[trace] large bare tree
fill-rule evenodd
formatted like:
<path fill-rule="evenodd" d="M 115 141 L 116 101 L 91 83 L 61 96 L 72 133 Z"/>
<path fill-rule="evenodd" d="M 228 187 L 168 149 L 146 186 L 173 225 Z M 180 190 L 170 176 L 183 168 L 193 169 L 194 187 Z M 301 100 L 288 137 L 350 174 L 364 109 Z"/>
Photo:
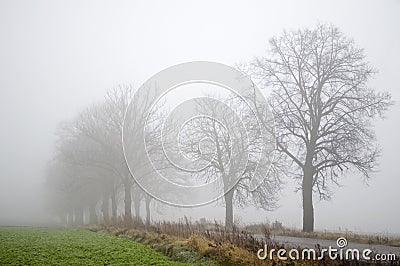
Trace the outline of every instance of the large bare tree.
<path fill-rule="evenodd" d="M 331 184 L 338 184 L 340 177 L 351 170 L 359 170 L 367 179 L 375 168 L 380 152 L 376 144 L 372 124 L 374 117 L 381 117 L 391 103 L 389 93 L 377 92 L 368 86 L 368 81 L 376 71 L 366 61 L 364 51 L 356 46 L 353 40 L 345 37 L 336 27 L 329 25 L 319 25 L 312 29 L 304 29 L 284 32 L 281 36 L 272 38 L 269 43 L 270 47 L 268 56 L 255 59 L 250 65 L 249 72 L 264 88 L 271 89 L 270 100 L 276 124 L 277 148 L 279 152 L 285 155 L 293 167 L 293 174 L 299 181 L 303 202 L 303 231 L 314 231 L 313 191 L 322 199 L 329 199 L 332 193 Z"/>

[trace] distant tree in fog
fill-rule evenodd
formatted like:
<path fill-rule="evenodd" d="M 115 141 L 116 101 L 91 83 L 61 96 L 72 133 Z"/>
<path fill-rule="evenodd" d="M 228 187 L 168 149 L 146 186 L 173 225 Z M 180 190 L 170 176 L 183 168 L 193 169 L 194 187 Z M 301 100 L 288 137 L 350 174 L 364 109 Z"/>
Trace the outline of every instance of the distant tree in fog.
<path fill-rule="evenodd" d="M 321 199 L 329 199 L 331 195 L 331 184 L 338 184 L 341 176 L 353 169 L 369 178 L 376 165 L 377 159 L 380 153 L 375 141 L 375 137 L 372 127 L 372 119 L 382 116 L 392 102 L 388 93 L 377 92 L 368 86 L 367 82 L 376 71 L 367 63 L 363 50 L 355 46 L 353 41 L 345 37 L 335 26 L 319 25 L 315 28 L 290 31 L 285 31 L 281 36 L 272 38 L 268 56 L 258 58 L 249 65 L 248 72 L 264 89 L 271 89 L 270 100 L 276 124 L 277 151 L 285 156 L 293 168 L 293 176 L 299 180 L 303 201 L 303 231 L 314 231 L 313 192 L 318 193 Z"/>
<path fill-rule="evenodd" d="M 96 206 L 101 201 L 101 213 L 105 222 L 117 218 L 118 196 L 123 193 L 124 216 L 126 221 L 130 222 L 132 218 L 132 202 L 135 210 L 135 216 L 139 219 L 141 202 L 145 200 L 146 214 L 146 223 L 150 222 L 150 205 L 152 198 L 145 193 L 136 183 L 133 177 L 146 182 L 152 182 L 152 169 L 143 159 L 146 154 L 135 149 L 135 145 L 146 137 L 149 143 L 159 133 L 159 129 L 144 136 L 143 131 L 146 118 L 144 109 L 149 108 L 150 101 L 140 103 L 124 123 L 125 113 L 129 103 L 133 98 L 134 94 L 133 88 L 123 86 L 110 90 L 107 94 L 104 102 L 89 107 L 82 111 L 75 119 L 61 124 L 57 133 L 56 153 L 48 172 L 48 188 L 54 202 L 49 204 L 52 210 L 59 214 L 65 212 L 79 223 L 82 223 L 84 208 L 89 207 L 89 221 L 96 221 Z M 122 141 L 122 132 L 124 124 L 126 129 L 125 136 L 130 144 L 125 148 L 132 156 L 133 164 L 128 168 L 123 152 Z M 64 203 L 58 200 L 63 194 Z M 157 125 L 157 118 L 152 125 Z M 60 208 L 56 208 L 58 203 Z"/>
<path fill-rule="evenodd" d="M 102 110 L 102 105 L 97 105 L 91 107 L 80 113 L 78 117 L 72 121 L 63 123 L 60 127 L 57 134 L 58 138 L 56 148 L 56 153 L 51 164 L 57 166 L 58 171 L 52 171 L 52 175 L 48 175 L 48 182 L 52 183 L 54 179 L 58 179 L 71 180 L 74 185 L 74 189 L 71 189 L 69 197 L 71 202 L 78 199 L 79 210 L 87 206 L 90 211 L 90 220 L 97 220 L 95 213 L 96 206 L 98 201 L 102 201 L 101 212 L 102 210 L 103 218 L 107 223 L 110 217 L 109 208 L 110 195 L 111 195 L 112 209 L 111 216 L 116 217 L 116 201 L 115 194 L 120 184 L 119 180 L 120 172 L 118 161 L 109 147 L 100 143 L 104 140 L 101 132 L 94 130 L 95 126 L 94 112 L 98 116 Z M 85 200 L 88 194 L 93 195 L 91 200 Z M 93 137 L 94 133 L 89 132 L 90 127 L 96 134 L 96 138 Z"/>

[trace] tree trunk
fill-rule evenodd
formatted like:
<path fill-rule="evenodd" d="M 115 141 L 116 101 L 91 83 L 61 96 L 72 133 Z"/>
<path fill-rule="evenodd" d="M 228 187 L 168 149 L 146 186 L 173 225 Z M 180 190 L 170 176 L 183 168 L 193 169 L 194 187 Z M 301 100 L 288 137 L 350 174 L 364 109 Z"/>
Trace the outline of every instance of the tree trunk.
<path fill-rule="evenodd" d="M 89 224 L 97 224 L 97 217 L 95 208 L 96 204 L 94 203 L 93 203 L 89 205 Z"/>
<path fill-rule="evenodd" d="M 305 166 L 303 172 L 302 192 L 303 202 L 303 231 L 306 232 L 313 232 L 314 230 L 314 213 L 313 206 L 312 191 L 313 175 L 312 171 L 311 166 Z"/>
<path fill-rule="evenodd" d="M 145 200 L 146 212 L 146 224 L 150 225 L 148 224 L 150 224 L 151 216 L 150 209 L 151 197 L 149 196 L 145 196 Z"/>
<path fill-rule="evenodd" d="M 111 194 L 111 204 L 112 214 L 112 218 L 115 219 L 117 218 L 117 205 L 116 198 L 115 189 L 114 189 Z"/>
<path fill-rule="evenodd" d="M 225 208 L 226 212 L 225 219 L 225 227 L 228 228 L 232 228 L 233 224 L 233 198 L 234 190 L 232 189 L 226 193 L 224 197 L 225 199 Z"/>
<path fill-rule="evenodd" d="M 74 216 L 73 211 L 69 211 L 67 215 L 67 225 L 69 226 L 73 226 L 74 224 Z"/>
<path fill-rule="evenodd" d="M 82 207 L 78 206 L 80 207 L 75 208 L 76 224 L 80 226 L 84 224 L 83 209 L 83 207 Z"/>
<path fill-rule="evenodd" d="M 127 221 L 131 221 L 132 219 L 132 214 L 131 210 L 132 204 L 131 193 L 131 189 L 132 185 L 130 180 L 128 177 L 125 179 L 124 186 L 124 195 L 125 213 L 125 220 Z"/>
<path fill-rule="evenodd" d="M 103 217 L 104 223 L 108 223 L 109 221 L 109 198 L 107 194 L 106 193 L 103 197 L 102 206 L 101 210 L 103 214 Z"/>
<path fill-rule="evenodd" d="M 135 217 L 138 219 L 140 219 L 140 198 L 136 198 L 134 201 Z"/>

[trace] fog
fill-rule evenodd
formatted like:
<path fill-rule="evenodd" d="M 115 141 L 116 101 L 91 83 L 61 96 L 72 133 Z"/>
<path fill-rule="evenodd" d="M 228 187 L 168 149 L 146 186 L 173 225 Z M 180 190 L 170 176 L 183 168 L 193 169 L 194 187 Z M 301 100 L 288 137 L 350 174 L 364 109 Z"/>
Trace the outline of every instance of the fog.
<path fill-rule="evenodd" d="M 52 224 L 55 220 L 46 211 L 43 192 L 45 166 L 54 154 L 55 133 L 59 123 L 73 118 L 86 107 L 103 100 L 108 89 L 124 84 L 138 87 L 150 77 L 165 68 L 181 63 L 200 60 L 217 62 L 232 66 L 265 55 L 269 38 L 279 34 L 285 29 L 295 29 L 314 26 L 318 23 L 333 23 L 347 36 L 353 38 L 357 46 L 364 48 L 367 59 L 379 72 L 369 84 L 376 89 L 389 91 L 397 104 L 393 105 L 386 114 L 386 119 L 375 123 L 377 140 L 383 151 L 378 171 L 367 183 L 357 174 L 346 176 L 330 201 L 320 201 L 315 197 L 315 222 L 317 230 L 332 230 L 345 229 L 364 232 L 385 232 L 391 234 L 400 234 L 399 192 L 400 184 L 398 165 L 400 118 L 400 87 L 397 78 L 400 67 L 400 31 L 400 1 L 350 1 L 206 1 L 197 2 L 185 1 L 112 1 L 0 1 L 0 119 L 1 123 L 0 140 L 0 225 L 41 225 Z M 273 211 L 264 211 L 249 207 L 244 209 L 235 208 L 235 217 L 245 223 L 279 220 L 288 227 L 301 228 L 302 206 L 300 192 L 294 194 L 295 182 L 286 178 L 286 187 L 280 192 L 279 207 Z M 224 208 L 219 204 L 214 203 L 202 207 L 186 209 L 165 207 L 153 217 L 157 219 L 167 219 L 185 215 L 195 220 L 206 216 L 223 222 Z"/>

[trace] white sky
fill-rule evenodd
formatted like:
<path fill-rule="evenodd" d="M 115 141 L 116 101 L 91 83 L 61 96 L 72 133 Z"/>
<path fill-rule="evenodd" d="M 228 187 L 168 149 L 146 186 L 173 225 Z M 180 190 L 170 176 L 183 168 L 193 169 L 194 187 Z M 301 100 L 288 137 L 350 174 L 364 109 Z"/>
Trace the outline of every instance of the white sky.
<path fill-rule="evenodd" d="M 39 219 L 33 214 L 41 212 L 40 189 L 43 182 L 42 169 L 52 155 L 55 129 L 60 121 L 72 118 L 78 111 L 92 103 L 101 100 L 107 89 L 120 84 L 132 84 L 136 87 L 141 85 L 147 78 L 169 66 L 189 61 L 206 60 L 233 65 L 265 54 L 268 39 L 286 28 L 313 26 L 318 22 L 333 23 L 365 49 L 369 62 L 381 71 L 370 84 L 377 88 L 391 91 L 396 102 L 400 100 L 400 86 L 397 80 L 400 68 L 400 58 L 398 50 L 400 46 L 400 0 L 374 1 L 142 1 L 0 1 L 0 165 L 0 223 L 19 220 L 24 221 Z M 400 145 L 397 137 L 400 126 L 400 108 L 398 103 L 387 114 L 387 120 L 377 122 L 376 132 L 378 140 L 383 149 L 379 174 L 366 185 L 356 176 L 349 176 L 343 180 L 343 187 L 336 189 L 335 197 L 329 202 L 315 202 L 315 223 L 317 229 L 345 229 L 372 232 L 400 233 L 398 205 L 400 201 L 398 159 Z M 282 192 L 281 207 L 272 213 L 250 209 L 234 211 L 246 221 L 280 220 L 287 226 L 301 227 L 301 195 L 293 193 L 294 186 L 288 180 L 288 187 Z M 218 219 L 223 219 L 223 208 L 212 207 L 175 212 L 181 215 L 187 213 L 194 218 L 212 214 Z"/>

